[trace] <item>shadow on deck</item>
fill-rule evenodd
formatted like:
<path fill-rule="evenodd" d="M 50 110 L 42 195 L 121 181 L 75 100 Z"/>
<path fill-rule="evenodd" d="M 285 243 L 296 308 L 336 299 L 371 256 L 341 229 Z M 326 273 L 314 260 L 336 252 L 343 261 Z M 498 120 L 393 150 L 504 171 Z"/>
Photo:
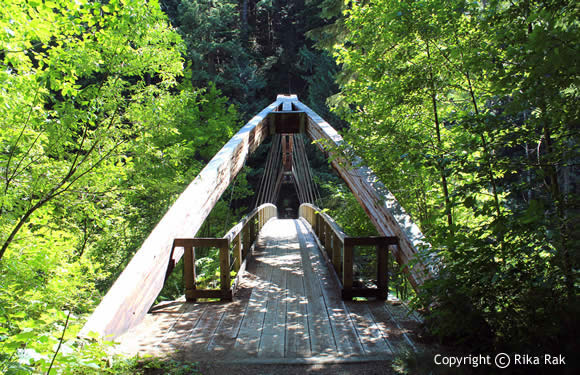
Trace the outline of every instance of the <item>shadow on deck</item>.
<path fill-rule="evenodd" d="M 405 306 L 394 300 L 365 302 L 343 301 L 335 276 L 329 270 L 308 224 L 301 220 L 286 220 L 276 219 L 267 223 L 262 230 L 257 247 L 249 264 L 240 289 L 233 302 L 187 303 L 184 299 L 163 303 L 153 308 L 142 323 L 119 338 L 118 350 L 127 354 L 149 354 L 157 356 L 167 356 L 184 361 L 209 361 L 214 360 L 239 363 L 323 363 L 378 360 L 390 360 L 400 350 L 415 350 L 414 335 L 418 322 Z"/>

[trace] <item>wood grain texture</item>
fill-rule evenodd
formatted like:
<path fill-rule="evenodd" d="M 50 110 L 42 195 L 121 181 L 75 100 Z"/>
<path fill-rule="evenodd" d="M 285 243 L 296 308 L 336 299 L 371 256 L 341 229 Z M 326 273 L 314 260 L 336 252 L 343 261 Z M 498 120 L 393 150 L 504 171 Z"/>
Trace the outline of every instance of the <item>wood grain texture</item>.
<path fill-rule="evenodd" d="M 192 237 L 199 229 L 219 198 L 243 166 L 248 155 L 256 149 L 268 134 L 265 117 L 280 105 L 282 101 L 276 101 L 262 111 L 251 120 L 220 150 L 180 196 L 153 230 L 93 313 L 82 330 L 81 335 L 85 335 L 92 331 L 104 336 L 116 337 L 141 321 L 162 289 L 174 239 Z"/>
<path fill-rule="evenodd" d="M 171 252 L 174 238 L 191 238 L 199 229 L 221 195 L 242 167 L 249 153 L 253 152 L 270 132 L 267 117 L 272 111 L 283 111 L 302 112 L 299 126 L 314 140 L 326 140 L 330 146 L 342 146 L 343 139 L 333 128 L 311 109 L 299 101 L 296 95 L 279 95 L 276 101 L 264 109 L 244 126 L 215 156 L 180 196 L 153 230 L 91 316 L 80 334 L 85 335 L 92 331 L 105 336 L 118 336 L 141 321 L 163 287 L 168 265 L 178 261 L 183 252 Z M 376 177 L 372 171 L 358 160 L 346 164 L 344 158 L 335 157 L 331 163 L 345 181 L 380 232 L 386 236 L 397 236 L 400 240 L 400 246 L 392 246 L 391 250 L 399 263 L 405 265 L 416 259 L 420 249 L 430 247 L 418 227 L 400 205 L 395 198 Z M 416 289 L 430 275 L 429 259 L 419 259 L 414 266 L 403 268 Z M 242 236 L 243 256 L 247 254 L 248 237 L 252 243 L 258 231 L 252 223 Z"/>
<path fill-rule="evenodd" d="M 358 361 L 367 361 L 373 359 L 392 359 L 392 354 L 413 345 L 409 319 L 401 307 L 382 302 L 355 303 L 342 301 L 340 297 L 340 283 L 318 245 L 314 234 L 305 220 L 268 220 L 257 240 L 262 244 L 248 260 L 248 275 L 242 282 L 243 293 L 230 303 L 187 303 L 176 301 L 149 314 L 144 322 L 120 338 L 128 354 L 167 354 L 184 361 L 275 360 L 283 361 L 328 359 L 333 360 L 352 359 Z"/>
<path fill-rule="evenodd" d="M 362 160 L 358 159 L 349 162 L 339 155 L 332 155 L 332 165 L 347 184 L 379 232 L 385 236 L 397 236 L 400 240 L 400 246 L 390 248 L 399 264 L 405 265 L 404 270 L 407 274 L 414 288 L 418 288 L 426 279 L 431 277 L 433 272 L 430 266 L 431 259 L 420 256 L 420 250 L 431 247 L 419 228 L 398 202 L 394 196 L 376 176 L 371 169 L 363 165 Z M 294 108 L 306 113 L 307 119 L 306 132 L 311 139 L 317 141 L 324 140 L 316 144 L 325 152 L 329 153 L 324 145 L 325 141 L 331 149 L 345 146 L 344 141 L 334 128 L 308 107 L 296 99 L 293 103 Z"/>

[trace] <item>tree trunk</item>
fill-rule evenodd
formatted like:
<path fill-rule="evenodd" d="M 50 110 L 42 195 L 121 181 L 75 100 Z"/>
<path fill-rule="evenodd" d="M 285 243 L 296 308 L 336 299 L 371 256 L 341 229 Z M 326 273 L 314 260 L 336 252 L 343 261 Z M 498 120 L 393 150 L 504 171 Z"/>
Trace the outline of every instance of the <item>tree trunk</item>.
<path fill-rule="evenodd" d="M 445 167 L 440 161 L 438 164 L 441 176 L 441 183 L 443 191 L 445 204 L 445 212 L 447 219 L 449 230 L 452 236 L 454 235 L 453 224 L 453 220 L 451 210 L 451 203 L 450 201 L 448 185 L 445 173 Z M 434 121 L 436 132 L 438 146 L 442 151 L 443 147 L 441 137 L 440 123 L 438 116 L 438 110 L 436 96 L 436 91 L 433 73 L 431 69 L 431 64 L 430 65 L 429 77 L 431 82 L 431 97 L 433 109 Z M 428 41 L 426 41 L 426 47 L 427 57 L 431 63 L 430 59 L 431 59 L 429 45 Z"/>

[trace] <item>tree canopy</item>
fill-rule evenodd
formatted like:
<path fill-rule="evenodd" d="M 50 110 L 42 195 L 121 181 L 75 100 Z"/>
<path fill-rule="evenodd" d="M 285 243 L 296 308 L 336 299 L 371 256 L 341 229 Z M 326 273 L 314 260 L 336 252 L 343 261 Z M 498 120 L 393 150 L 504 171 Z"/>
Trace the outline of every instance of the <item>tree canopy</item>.
<path fill-rule="evenodd" d="M 577 349 L 578 284 L 579 170 L 578 7 L 575 1 L 555 0 L 424 1 L 252 0 L 0 0 L 0 372 L 10 373 L 132 373 L 143 370 L 130 361 L 107 361 L 106 343 L 97 338 L 75 338 L 79 328 L 172 202 L 246 119 L 258 112 L 280 93 L 292 93 L 340 130 L 350 149 L 370 166 L 418 223 L 431 244 L 438 267 L 436 276 L 414 294 L 401 273 L 391 272 L 392 290 L 424 313 L 426 335 L 461 351 L 521 350 L 536 353 L 551 349 L 572 353 Z M 326 208 L 351 235 L 371 235 L 376 232 L 353 196 L 311 144 L 306 147 Z M 269 147 L 266 141 L 211 213 L 200 232 L 209 237 L 223 234 L 251 205 Z M 184 292 L 178 271 L 173 273 L 159 299 L 172 299 Z M 215 273 L 217 252 L 200 255 L 199 273 L 209 278 Z"/>

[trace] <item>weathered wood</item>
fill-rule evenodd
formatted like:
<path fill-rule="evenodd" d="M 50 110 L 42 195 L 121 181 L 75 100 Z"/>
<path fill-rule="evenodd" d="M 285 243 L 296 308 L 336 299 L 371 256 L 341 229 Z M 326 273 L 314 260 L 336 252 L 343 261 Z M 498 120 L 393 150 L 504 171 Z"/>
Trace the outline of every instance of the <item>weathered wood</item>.
<path fill-rule="evenodd" d="M 177 319 L 165 336 L 162 339 L 158 346 L 163 349 L 164 348 L 168 351 L 175 351 L 176 349 L 190 333 L 193 328 L 197 325 L 199 319 L 203 314 L 208 304 L 186 303 L 185 310 Z"/>
<path fill-rule="evenodd" d="M 81 336 L 93 331 L 104 336 L 117 336 L 140 322 L 157 297 L 163 286 L 174 238 L 191 236 L 197 232 L 221 195 L 243 166 L 248 154 L 254 151 L 268 134 L 265 117 L 282 103 L 277 100 L 249 121 L 214 157 L 180 196 L 153 230 L 93 313 L 82 330 Z"/>
<path fill-rule="evenodd" d="M 366 303 L 354 302 L 344 302 L 357 331 L 366 354 L 371 355 L 377 354 L 392 353 L 391 348 L 383 336 L 381 331 L 377 325 Z"/>
<path fill-rule="evenodd" d="M 249 223 L 248 225 L 249 227 L 249 233 L 250 243 L 254 243 L 257 235 L 256 230 L 256 222 L 255 218 L 252 218 Z"/>
<path fill-rule="evenodd" d="M 230 354 L 233 350 L 243 317 L 247 307 L 248 302 L 247 298 L 242 300 L 237 300 L 229 304 L 219 325 L 211 339 L 208 348 L 209 351 L 221 357 Z"/>
<path fill-rule="evenodd" d="M 209 345 L 225 311 L 226 307 L 226 303 L 217 303 L 208 303 L 203 315 L 199 318 L 198 322 L 187 337 L 182 342 L 178 350 L 183 351 L 183 359 L 188 360 L 194 360 L 199 357 L 199 353 L 203 353 L 207 352 Z"/>
<path fill-rule="evenodd" d="M 354 247 L 346 243 L 344 244 L 343 257 L 342 279 L 343 289 L 343 299 L 352 298 L 352 295 L 348 294 L 352 291 L 353 281 L 353 263 Z"/>
<path fill-rule="evenodd" d="M 207 299 L 207 298 L 228 300 L 232 300 L 232 293 L 230 289 L 225 290 L 217 289 L 213 290 L 209 289 L 194 289 L 190 291 L 186 290 L 185 293 L 187 301 L 191 301 L 194 302 L 198 299 L 202 298 Z"/>
<path fill-rule="evenodd" d="M 340 227 L 334 220 L 334 219 L 325 213 L 319 208 L 309 203 L 302 203 L 299 210 L 301 216 L 306 218 L 313 228 L 315 233 L 322 243 L 324 239 L 321 233 L 321 229 L 325 221 L 330 227 L 330 228 L 339 239 L 342 242 L 346 236 L 342 229 Z M 311 216 L 313 219 L 311 223 L 307 216 Z"/>
<path fill-rule="evenodd" d="M 230 263 L 229 246 L 229 242 L 226 241 L 225 245 L 221 247 L 219 251 L 220 271 L 220 288 L 223 293 L 229 293 L 231 297 L 230 284 Z"/>
<path fill-rule="evenodd" d="M 287 283 L 288 290 L 287 295 L 288 300 L 287 305 L 286 341 L 285 350 L 285 356 L 290 358 L 301 357 L 307 357 L 311 355 L 310 337 L 308 327 L 308 313 L 307 308 L 308 302 L 304 288 L 303 280 L 304 276 L 300 261 L 296 261 L 291 264 L 291 271 L 288 276 Z"/>
<path fill-rule="evenodd" d="M 358 159 L 351 163 L 339 155 L 333 155 L 331 163 L 349 187 L 379 232 L 386 236 L 397 236 L 400 240 L 400 246 L 390 248 L 398 263 L 402 265 L 407 265 L 414 261 L 413 267 L 405 267 L 404 271 L 408 274 L 411 284 L 417 289 L 433 272 L 429 266 L 430 259 L 419 257 L 419 251 L 430 246 L 419 228 L 398 202 L 392 193 L 380 182 L 371 169 L 362 165 L 362 161 Z M 305 112 L 308 118 L 306 132 L 311 139 L 316 141 L 325 140 L 328 146 L 343 146 L 344 141 L 334 128 L 308 107 L 296 99 L 293 103 L 294 108 Z M 323 142 L 318 142 L 317 145 L 327 153 Z"/>
<path fill-rule="evenodd" d="M 174 246 L 179 247 L 189 246 L 190 247 L 212 247 L 221 248 L 229 245 L 229 241 L 224 238 L 176 238 L 174 241 Z"/>
<path fill-rule="evenodd" d="M 325 240 L 324 245 L 326 250 L 330 257 L 332 257 L 332 232 L 329 224 L 326 221 L 325 226 Z"/>
<path fill-rule="evenodd" d="M 415 348 L 414 344 L 406 334 L 397 321 L 385 307 L 389 304 L 382 301 L 377 301 L 375 302 L 369 302 L 368 306 L 380 330 L 394 352 L 406 352 L 410 347 L 413 351 Z"/>
<path fill-rule="evenodd" d="M 192 255 L 193 260 L 189 259 L 189 254 L 187 262 L 192 261 L 195 265 L 195 247 L 215 247 L 219 248 L 220 273 L 220 289 L 222 293 L 217 297 L 203 297 L 198 293 L 194 292 L 195 288 L 195 266 L 191 267 L 188 263 L 184 270 L 185 294 L 188 301 L 194 301 L 198 298 L 218 298 L 231 300 L 232 296 L 235 292 L 243 272 L 241 262 L 245 265 L 245 258 L 242 257 L 240 236 L 244 229 L 248 225 L 253 225 L 257 219 L 259 228 L 261 228 L 269 220 L 277 215 L 277 209 L 274 205 L 267 203 L 258 207 L 245 217 L 222 238 L 194 238 L 190 239 L 180 238 L 174 240 L 174 247 L 193 248 Z M 230 289 L 230 263 L 229 252 L 231 241 L 235 243 L 233 251 L 238 274 L 234 283 Z"/>
<path fill-rule="evenodd" d="M 244 259 L 240 267 L 237 272 L 237 274 L 232 285 L 231 289 L 232 295 L 235 295 L 239 287 L 242 280 L 243 274 L 245 273 L 247 266 L 247 259 L 248 258 Z"/>
<path fill-rule="evenodd" d="M 340 239 L 335 233 L 333 236 L 333 243 L 332 260 L 332 264 L 336 272 L 340 275 L 341 273 L 341 269 L 342 253 L 343 243 Z"/>
<path fill-rule="evenodd" d="M 376 297 L 380 299 L 386 299 L 388 295 L 388 245 L 398 245 L 398 238 L 393 236 L 385 237 L 381 236 L 361 237 L 346 237 L 340 228 L 331 217 L 323 213 L 317 213 L 316 218 L 317 226 L 321 228 L 319 238 L 321 247 L 326 249 L 325 253 L 326 257 L 336 270 L 336 274 L 343 282 L 344 287 L 342 293 L 343 298 L 349 300 L 355 297 Z M 353 254 L 343 255 L 347 250 L 351 252 L 354 250 L 354 246 L 375 246 L 377 250 L 377 259 L 378 263 L 377 274 L 377 283 L 379 286 L 377 289 L 359 288 L 352 289 L 352 267 L 350 264 L 354 264 Z M 306 203 L 300 206 L 299 212 L 301 216 L 305 218 L 312 215 L 311 212 L 320 212 L 321 210 L 310 204 Z M 349 270 L 345 275 L 344 271 L 347 266 Z"/>
<path fill-rule="evenodd" d="M 255 286 L 252 290 L 247 309 L 243 317 L 238 336 L 235 345 L 235 349 L 250 355 L 257 355 L 262 331 L 262 326 L 266 310 L 267 304 L 268 287 L 272 278 L 273 268 L 264 262 L 262 256 L 258 256 L 254 259 L 257 263 L 256 275 L 261 278 L 261 283 Z M 268 245 L 271 245 L 273 241 L 268 241 Z"/>
<path fill-rule="evenodd" d="M 243 294 L 232 303 L 171 303 L 176 309 L 160 308 L 158 313 L 150 315 L 142 324 L 121 337 L 123 345 L 142 354 L 171 355 L 180 360 L 193 361 L 203 360 L 252 361 L 295 359 L 311 362 L 322 356 L 333 361 L 347 358 L 359 361 L 379 359 L 387 360 L 398 345 L 408 346 L 407 334 L 413 326 L 403 310 L 390 312 L 384 303 L 368 302 L 355 304 L 349 311 L 350 302 L 341 301 L 339 281 L 305 220 L 274 220 L 264 226 L 258 241 L 263 244 L 250 260 L 248 272 L 254 275 L 244 280 L 244 287 L 253 288 L 251 295 Z"/>
<path fill-rule="evenodd" d="M 307 309 L 308 313 L 308 322 L 312 353 L 322 355 L 337 355 L 337 350 L 334 333 L 329 320 L 325 302 L 318 276 L 314 273 L 313 266 L 318 260 L 313 250 L 314 244 L 306 244 L 306 239 L 301 235 L 300 224 L 296 222 L 297 229 L 298 234 L 299 248 L 306 251 L 300 251 L 302 262 L 304 276 L 303 281 L 306 294 L 308 301 Z"/>
<path fill-rule="evenodd" d="M 387 299 L 388 295 L 388 246 L 383 244 L 377 246 L 377 287 L 379 291 L 379 295 L 377 297 L 384 300 Z"/>
<path fill-rule="evenodd" d="M 189 300 L 194 297 L 190 297 L 196 288 L 195 279 L 196 281 L 195 256 L 195 252 L 193 246 L 190 244 L 184 246 L 184 269 L 183 274 L 185 290 L 186 298 Z"/>
<path fill-rule="evenodd" d="M 311 262 L 313 270 L 320 283 L 327 312 L 334 336 L 338 352 L 342 357 L 349 356 L 354 356 L 364 354 L 363 350 L 356 332 L 348 315 L 344 304 L 340 297 L 340 284 L 336 276 L 332 274 L 331 265 L 324 260 L 324 255 L 321 249 L 316 246 L 316 241 L 312 233 L 303 222 L 298 221 L 299 235 L 304 238 L 304 245 L 300 245 L 305 248 L 311 256 Z"/>
<path fill-rule="evenodd" d="M 232 251 L 234 260 L 234 268 L 236 272 L 239 272 L 241 265 L 243 261 L 241 239 L 241 235 L 239 234 L 234 238 L 233 243 L 233 247 Z"/>
<path fill-rule="evenodd" d="M 242 239 L 243 245 L 242 252 L 243 258 L 246 258 L 249 252 L 251 245 L 250 237 L 249 232 L 249 228 L 248 226 L 244 226 L 242 232 Z"/>
<path fill-rule="evenodd" d="M 292 101 L 290 100 L 283 100 L 282 105 L 282 111 L 292 111 Z"/>
<path fill-rule="evenodd" d="M 262 332 L 258 354 L 259 357 L 283 357 L 285 350 L 285 343 L 287 304 L 287 277 L 287 273 L 274 270 L 268 291 L 266 312 L 262 326 Z M 282 254 L 287 251 L 281 248 L 285 246 L 285 241 L 280 241 L 272 253 L 273 257 L 281 258 Z"/>
<path fill-rule="evenodd" d="M 376 246 L 393 245 L 397 245 L 398 241 L 397 237 L 391 237 L 393 236 L 385 237 L 380 237 L 372 236 L 370 237 L 347 237 L 344 239 L 345 245 L 347 244 L 350 246 Z"/>

